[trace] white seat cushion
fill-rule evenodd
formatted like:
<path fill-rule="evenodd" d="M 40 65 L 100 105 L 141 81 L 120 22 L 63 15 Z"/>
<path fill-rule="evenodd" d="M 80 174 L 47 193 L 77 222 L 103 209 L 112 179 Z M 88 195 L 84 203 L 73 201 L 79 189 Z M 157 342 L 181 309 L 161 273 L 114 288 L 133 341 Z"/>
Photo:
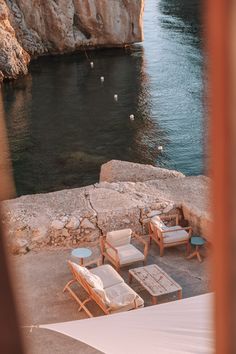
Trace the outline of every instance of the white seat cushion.
<path fill-rule="evenodd" d="M 109 305 L 113 310 L 117 310 L 120 308 L 128 306 L 128 310 L 129 309 L 135 308 L 135 304 L 134 301 L 135 299 L 137 307 L 143 306 L 144 302 L 142 298 L 137 294 L 135 293 L 133 289 L 129 287 L 125 282 L 118 284 L 113 286 L 106 289 L 106 297 L 107 297 L 109 301 Z"/>
<path fill-rule="evenodd" d="M 131 263 L 144 260 L 144 254 L 137 249 L 137 248 L 130 244 L 122 246 L 119 247 L 115 247 L 118 252 L 118 256 L 120 263 L 120 265 L 130 264 Z M 107 249 L 107 253 L 113 258 L 115 259 L 115 251 L 110 248 L 111 249 Z"/>
<path fill-rule="evenodd" d="M 116 247 L 128 244 L 130 243 L 132 231 L 131 229 L 125 229 L 121 230 L 113 231 L 107 233 L 106 239 L 112 246 Z"/>
<path fill-rule="evenodd" d="M 102 265 L 93 269 L 91 269 L 91 273 L 92 273 L 98 276 L 102 281 L 104 289 L 105 289 L 114 285 L 124 282 L 123 278 L 121 277 L 111 265 L 105 264 L 106 265 Z"/>
<path fill-rule="evenodd" d="M 166 230 L 174 230 L 179 229 L 179 230 L 171 232 L 165 233 L 163 233 L 163 241 L 165 244 L 178 242 L 185 241 L 189 239 L 189 234 L 179 226 L 178 225 L 176 226 L 167 227 Z"/>

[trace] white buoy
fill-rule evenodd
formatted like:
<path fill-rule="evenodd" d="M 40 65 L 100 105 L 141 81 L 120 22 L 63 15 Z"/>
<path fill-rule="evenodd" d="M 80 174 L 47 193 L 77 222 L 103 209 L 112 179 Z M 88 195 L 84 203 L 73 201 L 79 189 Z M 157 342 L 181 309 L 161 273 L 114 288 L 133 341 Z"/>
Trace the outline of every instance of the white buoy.
<path fill-rule="evenodd" d="M 161 151 L 163 151 L 163 147 L 162 146 L 158 146 L 158 150 Z"/>
<path fill-rule="evenodd" d="M 117 101 L 118 101 L 118 95 L 116 94 L 114 94 L 114 100 Z"/>
<path fill-rule="evenodd" d="M 94 68 L 94 64 L 95 63 L 91 62 L 90 63 L 91 68 Z"/>
<path fill-rule="evenodd" d="M 104 77 L 102 75 L 100 78 L 101 82 L 104 82 Z"/>
<path fill-rule="evenodd" d="M 132 113 L 130 116 L 130 120 L 134 121 L 132 120 L 134 120 L 134 115 Z"/>

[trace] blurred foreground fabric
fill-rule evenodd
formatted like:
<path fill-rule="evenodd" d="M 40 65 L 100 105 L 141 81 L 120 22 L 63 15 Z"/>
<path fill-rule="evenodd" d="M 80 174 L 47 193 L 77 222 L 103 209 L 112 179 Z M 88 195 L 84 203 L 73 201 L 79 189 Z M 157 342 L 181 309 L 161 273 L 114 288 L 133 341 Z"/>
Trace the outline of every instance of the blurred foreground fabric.
<path fill-rule="evenodd" d="M 83 342 L 107 354 L 141 354 L 146 353 L 150 354 L 201 353 L 214 353 L 213 314 L 213 294 L 205 294 L 181 300 L 148 307 L 118 314 L 87 319 L 54 324 L 42 325 L 40 327 L 58 332 Z"/>

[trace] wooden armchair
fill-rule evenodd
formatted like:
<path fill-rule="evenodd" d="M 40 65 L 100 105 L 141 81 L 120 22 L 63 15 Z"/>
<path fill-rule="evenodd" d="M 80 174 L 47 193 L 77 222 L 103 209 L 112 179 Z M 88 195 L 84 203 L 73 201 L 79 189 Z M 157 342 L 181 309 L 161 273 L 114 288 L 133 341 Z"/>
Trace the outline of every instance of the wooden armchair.
<path fill-rule="evenodd" d="M 145 266 L 148 252 L 148 243 L 130 229 L 125 229 L 109 232 L 105 235 L 101 236 L 100 241 L 100 245 L 102 257 L 102 262 L 103 264 L 106 257 L 115 267 L 118 272 L 122 266 L 126 266 L 133 263 L 137 262 L 142 261 Z M 139 251 L 136 247 L 131 244 L 131 240 L 132 236 L 137 240 L 143 245 L 144 249 L 143 253 Z"/>
<path fill-rule="evenodd" d="M 186 245 L 187 255 L 190 250 L 190 240 L 192 233 L 192 227 L 183 227 L 179 226 L 179 219 L 178 215 L 174 215 L 168 216 L 160 215 L 162 216 L 156 216 L 151 219 L 148 225 L 149 227 L 149 231 L 150 245 L 153 239 L 157 243 L 160 248 L 160 256 L 162 257 L 164 253 L 164 248 L 177 246 L 182 245 Z M 175 220 L 175 226 L 166 226 L 163 221 L 168 221 L 170 220 Z"/>

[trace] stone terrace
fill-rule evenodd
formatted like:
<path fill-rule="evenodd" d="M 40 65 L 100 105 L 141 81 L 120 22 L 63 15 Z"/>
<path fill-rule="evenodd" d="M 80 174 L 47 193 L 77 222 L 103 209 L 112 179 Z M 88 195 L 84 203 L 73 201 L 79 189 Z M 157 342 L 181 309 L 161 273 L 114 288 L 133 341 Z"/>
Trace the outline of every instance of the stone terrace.
<path fill-rule="evenodd" d="M 43 324 L 75 320 L 87 318 L 84 312 L 78 312 L 78 306 L 68 293 L 63 293 L 62 290 L 64 286 L 70 278 L 70 273 L 66 263 L 67 259 L 72 259 L 70 255 L 71 249 L 64 250 L 50 250 L 32 251 L 25 255 L 17 256 L 11 256 L 12 270 L 14 274 L 18 272 L 18 280 L 15 281 L 15 291 L 17 295 L 20 306 L 21 322 L 22 326 Z M 201 294 L 209 291 L 208 253 L 206 248 L 203 249 L 203 253 L 206 257 L 203 263 L 200 264 L 196 259 L 186 260 L 184 247 L 166 249 L 164 257 L 159 257 L 159 251 L 157 245 L 153 244 L 149 251 L 148 264 L 156 263 L 183 287 L 183 298 Z M 62 354 L 66 353 L 71 354 L 79 353 L 90 354 L 100 353 L 97 350 L 75 340 L 57 333 L 36 328 L 31 333 L 29 328 L 23 328 L 22 331 L 25 339 L 26 349 L 26 353 L 43 354 L 51 354 L 53 353 Z M 144 298 L 146 307 L 151 305 L 151 299 L 147 292 L 140 287 L 134 280 L 130 286 Z M 96 304 L 92 303 L 88 305 L 91 312 L 96 316 L 102 315 L 102 313 Z M 165 302 L 177 299 L 176 295 L 168 295 L 168 296 L 160 298 L 159 302 Z M 99 254 L 98 247 L 93 247 L 93 254 L 90 259 L 96 259 Z M 128 280 L 128 269 L 125 267 L 121 274 L 127 283 Z M 85 295 L 79 290 L 80 297 Z"/>
<path fill-rule="evenodd" d="M 86 187 L 60 191 L 52 193 L 24 196 L 2 203 L 7 233 L 6 240 L 11 252 L 10 258 L 13 277 L 17 277 L 14 283 L 21 316 L 21 325 L 25 326 L 61 322 L 86 318 L 86 314 L 78 311 L 78 306 L 68 293 L 62 293 L 62 289 L 71 277 L 66 261 L 71 258 L 71 249 L 85 244 L 94 251 L 90 259 L 97 259 L 100 255 L 98 244 L 99 236 L 108 231 L 129 227 L 141 234 L 145 234 L 144 222 L 154 215 L 162 213 L 169 214 L 178 213 L 183 222 L 187 220 L 194 230 L 207 238 L 210 221 L 208 196 L 210 184 L 209 179 L 204 176 L 186 177 L 179 172 L 143 165 L 113 160 L 102 166 L 100 183 Z M 204 262 L 200 264 L 196 259 L 186 260 L 184 247 L 166 249 L 164 257 L 160 257 L 157 245 L 153 243 L 149 250 L 148 264 L 157 264 L 182 286 L 184 298 L 201 294 L 209 291 L 208 251 L 206 246 L 202 250 L 206 257 Z M 93 348 L 60 334 L 36 328 L 31 333 L 29 328 L 22 328 L 28 354 L 65 354 L 73 354 L 77 353 L 94 354 L 99 352 Z M 148 293 L 134 281 L 131 286 L 145 301 L 145 306 L 151 306 L 151 299 Z M 89 303 L 88 307 L 95 316 L 103 315 L 95 303 Z M 175 294 L 159 298 L 158 303 L 176 300 Z M 126 282 L 128 281 L 128 269 L 123 269 L 121 274 Z M 78 289 L 78 293 L 82 299 L 85 293 Z"/>

